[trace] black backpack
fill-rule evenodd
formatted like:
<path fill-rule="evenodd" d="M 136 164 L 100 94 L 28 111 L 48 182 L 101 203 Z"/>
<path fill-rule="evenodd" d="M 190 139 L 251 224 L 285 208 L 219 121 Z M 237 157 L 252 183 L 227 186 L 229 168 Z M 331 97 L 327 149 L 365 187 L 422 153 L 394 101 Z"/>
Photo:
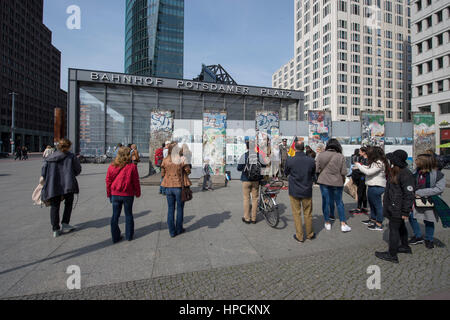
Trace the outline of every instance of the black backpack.
<path fill-rule="evenodd" d="M 258 181 L 262 179 L 261 172 L 262 166 L 259 160 L 259 157 L 255 154 L 250 155 L 250 153 L 247 157 L 246 164 L 244 171 L 245 175 L 246 174 L 249 181 Z M 252 164 L 250 164 L 250 157 L 252 157 Z"/>

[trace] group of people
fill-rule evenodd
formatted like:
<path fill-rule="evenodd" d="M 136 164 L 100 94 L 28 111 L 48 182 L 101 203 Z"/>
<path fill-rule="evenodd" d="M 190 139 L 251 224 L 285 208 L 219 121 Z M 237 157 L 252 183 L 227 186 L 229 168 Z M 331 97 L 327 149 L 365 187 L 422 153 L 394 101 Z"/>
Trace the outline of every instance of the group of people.
<path fill-rule="evenodd" d="M 25 146 L 17 146 L 15 152 L 15 162 L 18 158 L 19 161 L 24 160 L 28 160 L 28 148 Z"/>
<path fill-rule="evenodd" d="M 435 209 L 418 205 L 417 201 L 425 202 L 442 194 L 445 188 L 444 174 L 439 170 L 435 156 L 432 152 L 419 155 L 415 160 L 416 170 L 413 174 L 408 168 L 407 153 L 401 149 L 385 155 L 383 149 L 376 147 L 366 147 L 359 150 L 352 159 L 352 178 L 358 186 L 358 208 L 351 213 L 368 213 L 367 200 L 370 208 L 370 218 L 363 222 L 371 230 L 382 231 L 385 218 L 389 220 L 389 251 L 375 253 L 378 258 L 398 263 L 397 253 L 412 253 L 410 246 L 425 242 L 427 248 L 433 248 L 434 226 L 439 219 Z M 348 171 L 340 143 L 335 139 L 329 139 L 325 149 L 317 154 L 300 142 L 295 143 L 295 157 L 287 157 L 283 170 L 289 181 L 289 195 L 296 229 L 295 240 L 302 243 L 307 239 L 311 240 L 317 237 L 313 229 L 312 216 L 313 205 L 312 196 L 314 183 L 319 184 L 322 197 L 322 210 L 324 218 L 324 227 L 328 232 L 332 227 L 331 222 L 335 220 L 334 213 L 335 205 L 338 212 L 342 233 L 350 232 L 351 228 L 347 223 L 343 200 L 343 191 Z M 71 142 L 63 138 L 57 145 L 57 151 L 45 157 L 42 173 L 45 182 L 42 192 L 41 199 L 51 207 L 51 221 L 55 238 L 64 232 L 74 230 L 70 223 L 74 194 L 80 193 L 76 177 L 81 173 L 81 166 L 76 156 L 70 152 Z M 125 238 L 129 241 L 133 240 L 134 234 L 133 206 L 134 198 L 141 196 L 141 191 L 138 170 L 133 155 L 135 151 L 129 147 L 119 146 L 114 160 L 109 167 L 106 176 L 106 194 L 112 204 L 111 234 L 113 243 L 117 243 L 123 239 L 118 223 L 123 207 L 126 217 Z M 167 222 L 170 236 L 175 237 L 185 232 L 183 225 L 185 203 L 182 196 L 183 188 L 192 186 L 189 176 L 192 168 L 189 151 L 174 142 L 166 142 L 163 146 L 162 155 L 155 159 L 155 163 L 161 170 L 161 187 L 167 199 L 168 207 Z M 268 165 L 261 163 L 258 152 L 251 152 L 250 141 L 246 141 L 247 151 L 239 161 L 238 170 L 242 172 L 241 177 L 244 202 L 244 214 L 242 221 L 247 224 L 256 224 L 257 205 L 260 182 L 263 178 L 261 169 Z M 415 235 L 409 240 L 405 222 L 409 221 Z M 61 201 L 66 201 L 61 227 L 59 213 Z M 425 221 L 425 238 L 422 233 L 417 219 Z M 306 235 L 303 231 L 302 211 L 305 219 Z"/>
<path fill-rule="evenodd" d="M 358 189 L 357 193 L 358 205 L 351 213 L 369 213 L 367 206 L 367 199 L 370 207 L 370 218 L 361 222 L 367 225 L 369 230 L 383 231 L 383 223 L 385 218 L 389 220 L 389 250 L 385 252 L 375 252 L 378 258 L 398 263 L 397 253 L 412 253 L 410 246 L 422 243 L 429 249 L 434 248 L 434 226 L 439 217 L 435 208 L 418 205 L 418 201 L 439 203 L 437 197 L 441 195 L 445 188 L 446 181 L 443 173 L 439 170 L 435 155 L 432 151 L 419 155 L 415 160 L 416 169 L 414 173 L 409 170 L 407 161 L 408 155 L 404 150 L 398 150 L 386 155 L 381 147 L 363 147 L 356 152 L 352 159 L 352 178 Z M 315 239 L 315 234 L 312 225 L 312 193 L 314 181 L 319 184 L 322 196 L 322 209 L 325 223 L 324 227 L 327 231 L 331 230 L 331 221 L 334 221 L 334 205 L 337 209 L 342 232 L 350 232 L 351 228 L 347 223 L 342 196 L 347 174 L 346 160 L 342 153 L 342 147 L 336 139 L 330 139 L 324 151 L 319 153 L 314 160 L 311 154 L 305 154 L 305 145 L 299 142 L 295 144 L 296 156 L 288 159 L 286 165 L 286 173 L 289 177 L 289 194 L 296 227 L 296 233 L 293 238 L 300 242 L 305 242 L 301 215 L 302 207 L 305 221 L 306 239 Z M 405 221 L 409 221 L 415 235 L 409 240 Z M 425 237 L 423 237 L 417 219 L 423 220 L 425 224 Z"/>

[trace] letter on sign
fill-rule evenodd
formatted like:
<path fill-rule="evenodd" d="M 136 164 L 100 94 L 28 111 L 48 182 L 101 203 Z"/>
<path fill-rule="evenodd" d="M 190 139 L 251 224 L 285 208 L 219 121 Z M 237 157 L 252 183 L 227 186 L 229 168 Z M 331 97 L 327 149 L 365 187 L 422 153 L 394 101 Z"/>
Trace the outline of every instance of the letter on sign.
<path fill-rule="evenodd" d="M 81 272 L 80 267 L 75 265 L 72 265 L 67 268 L 66 274 L 71 274 L 67 280 L 67 288 L 70 290 L 80 290 L 81 288 Z"/>
<path fill-rule="evenodd" d="M 67 8 L 66 13 L 70 15 L 66 21 L 66 25 L 69 30 L 73 30 L 75 29 L 80 30 L 81 28 L 81 10 L 79 6 L 75 5 L 72 5 Z"/>

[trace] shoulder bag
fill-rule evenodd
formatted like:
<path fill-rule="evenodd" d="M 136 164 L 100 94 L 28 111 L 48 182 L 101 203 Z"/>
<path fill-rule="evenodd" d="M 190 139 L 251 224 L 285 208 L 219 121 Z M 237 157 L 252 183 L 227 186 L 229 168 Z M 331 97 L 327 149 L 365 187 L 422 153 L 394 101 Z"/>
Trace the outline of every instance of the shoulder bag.
<path fill-rule="evenodd" d="M 192 191 L 189 186 L 185 186 L 184 179 L 185 173 L 184 166 L 181 166 L 181 182 L 182 186 L 181 195 L 181 199 L 183 202 L 187 202 L 193 199 L 193 195 Z"/>
<path fill-rule="evenodd" d="M 422 197 L 416 197 L 415 200 L 415 207 L 419 209 L 434 209 L 434 203 L 430 198 Z"/>

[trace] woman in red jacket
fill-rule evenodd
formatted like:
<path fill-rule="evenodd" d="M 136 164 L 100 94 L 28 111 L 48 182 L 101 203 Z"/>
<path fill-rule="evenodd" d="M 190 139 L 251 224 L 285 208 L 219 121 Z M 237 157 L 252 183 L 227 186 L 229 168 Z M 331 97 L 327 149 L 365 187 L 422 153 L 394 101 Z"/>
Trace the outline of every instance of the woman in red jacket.
<path fill-rule="evenodd" d="M 112 204 L 113 208 L 113 215 L 111 221 L 111 230 L 113 243 L 117 243 L 123 239 L 118 223 L 123 205 L 126 218 L 126 240 L 131 241 L 133 240 L 134 232 L 134 222 L 132 210 L 135 195 L 138 199 L 141 195 L 140 182 L 137 167 L 132 161 L 129 147 L 123 147 L 119 149 L 117 156 L 108 169 L 106 179 L 107 196 Z"/>

